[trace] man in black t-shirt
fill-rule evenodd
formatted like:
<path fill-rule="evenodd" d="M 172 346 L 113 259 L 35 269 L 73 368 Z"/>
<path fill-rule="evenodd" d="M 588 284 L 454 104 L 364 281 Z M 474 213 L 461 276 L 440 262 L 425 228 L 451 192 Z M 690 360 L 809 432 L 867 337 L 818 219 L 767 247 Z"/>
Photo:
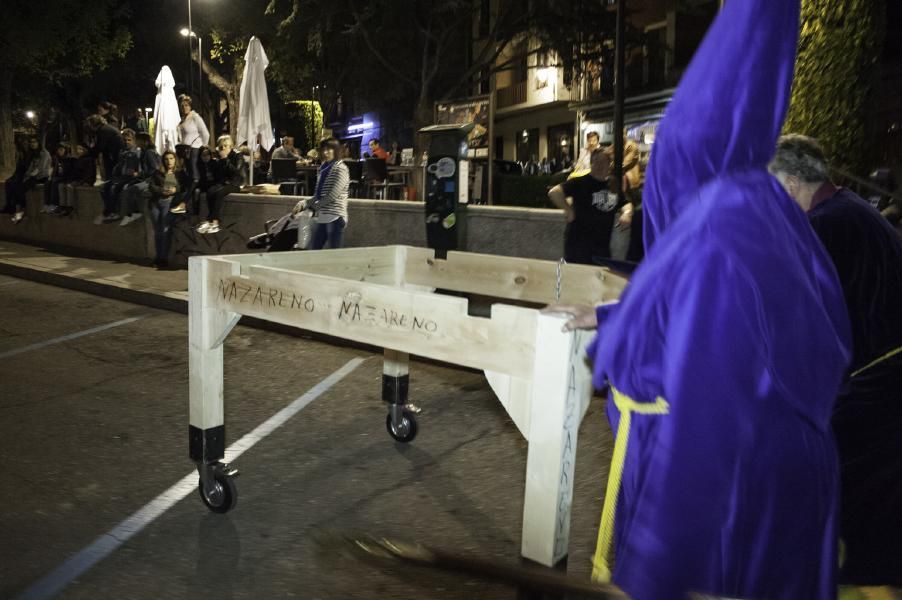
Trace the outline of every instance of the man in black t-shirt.
<path fill-rule="evenodd" d="M 547 195 L 554 205 L 564 210 L 568 222 L 565 237 L 564 257 L 567 262 L 585 264 L 599 264 L 600 260 L 611 258 L 610 241 L 615 221 L 618 227 L 629 228 L 632 216 L 632 206 L 628 202 L 620 206 L 616 193 L 608 189 L 608 178 L 610 170 L 610 160 L 600 148 L 592 152 L 589 174 L 571 179 L 551 189 Z"/>

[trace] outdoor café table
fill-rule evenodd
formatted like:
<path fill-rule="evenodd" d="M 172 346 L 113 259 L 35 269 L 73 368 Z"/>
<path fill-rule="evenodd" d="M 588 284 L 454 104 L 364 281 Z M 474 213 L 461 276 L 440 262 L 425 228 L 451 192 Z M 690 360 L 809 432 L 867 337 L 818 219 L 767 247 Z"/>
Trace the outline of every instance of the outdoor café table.
<path fill-rule="evenodd" d="M 410 185 L 411 175 L 413 171 L 414 167 L 402 166 L 393 166 L 389 165 L 387 168 L 389 178 L 397 182 L 403 183 L 406 185 Z"/>
<path fill-rule="evenodd" d="M 315 165 L 301 165 L 297 167 L 297 179 L 305 182 L 307 194 L 312 196 L 315 190 L 316 178 L 319 166 Z"/>

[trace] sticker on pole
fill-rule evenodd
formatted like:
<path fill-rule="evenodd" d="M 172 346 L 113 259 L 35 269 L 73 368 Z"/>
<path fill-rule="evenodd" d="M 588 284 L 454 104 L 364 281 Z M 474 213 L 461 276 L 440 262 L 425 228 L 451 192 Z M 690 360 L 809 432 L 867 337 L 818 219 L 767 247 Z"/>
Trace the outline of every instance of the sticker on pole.
<path fill-rule="evenodd" d="M 456 170 L 455 161 L 447 156 L 428 166 L 428 172 L 439 178 L 447 178 L 453 176 Z"/>

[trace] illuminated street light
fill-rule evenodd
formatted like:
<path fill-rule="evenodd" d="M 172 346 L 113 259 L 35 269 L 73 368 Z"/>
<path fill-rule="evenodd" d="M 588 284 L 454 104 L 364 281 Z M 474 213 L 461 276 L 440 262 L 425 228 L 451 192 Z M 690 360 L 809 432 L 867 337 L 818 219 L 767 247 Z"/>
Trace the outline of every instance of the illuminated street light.
<path fill-rule="evenodd" d="M 30 110 L 25 112 L 25 114 L 27 118 L 31 120 L 35 118 L 35 113 L 32 111 Z"/>
<path fill-rule="evenodd" d="M 189 27 L 182 27 L 179 32 L 183 37 L 189 38 L 189 63 L 190 65 L 191 53 L 191 45 L 190 38 L 196 39 L 198 44 L 198 96 L 202 96 L 203 83 L 202 79 L 203 75 L 202 61 L 203 57 L 202 42 L 202 38 L 195 33 L 190 27 L 190 24 Z M 189 91 L 191 87 L 191 81 L 190 70 L 189 73 Z M 189 11 L 190 9 L 190 2 L 189 4 Z M 190 13 L 189 15 L 189 22 L 190 20 Z"/>

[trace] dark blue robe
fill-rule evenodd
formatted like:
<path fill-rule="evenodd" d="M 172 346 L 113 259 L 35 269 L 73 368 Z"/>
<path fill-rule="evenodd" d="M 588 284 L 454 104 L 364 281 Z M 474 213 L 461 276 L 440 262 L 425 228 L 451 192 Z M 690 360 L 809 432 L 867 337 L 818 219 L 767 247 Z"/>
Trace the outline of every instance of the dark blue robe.
<path fill-rule="evenodd" d="M 840 575 L 840 582 L 861 585 L 891 585 L 902 587 L 902 351 L 902 238 L 874 208 L 851 191 L 826 185 L 817 193 L 829 196 L 808 211 L 809 220 L 831 257 L 842 283 L 851 324 L 854 351 L 848 379 L 836 403 L 832 421 L 841 460 L 841 491 L 840 532 L 845 548 L 845 558 Z"/>
<path fill-rule="evenodd" d="M 623 418 L 629 424 L 616 443 L 625 454 L 621 470 L 614 461 L 608 487 L 609 524 L 603 524 L 594 575 L 611 580 L 639 600 L 683 598 L 691 591 L 741 598 L 832 598 L 836 595 L 838 470 L 834 440 L 830 428 L 831 410 L 850 357 L 850 328 L 836 271 L 801 210 L 766 169 L 785 115 L 793 69 L 799 17 L 799 0 L 728 0 L 683 79 L 659 129 L 645 183 L 646 256 L 618 305 L 598 308 L 598 335 L 591 347 L 596 386 L 610 385 L 609 417 L 615 431 Z M 611 530 L 611 548 L 604 543 L 606 528 Z"/>

